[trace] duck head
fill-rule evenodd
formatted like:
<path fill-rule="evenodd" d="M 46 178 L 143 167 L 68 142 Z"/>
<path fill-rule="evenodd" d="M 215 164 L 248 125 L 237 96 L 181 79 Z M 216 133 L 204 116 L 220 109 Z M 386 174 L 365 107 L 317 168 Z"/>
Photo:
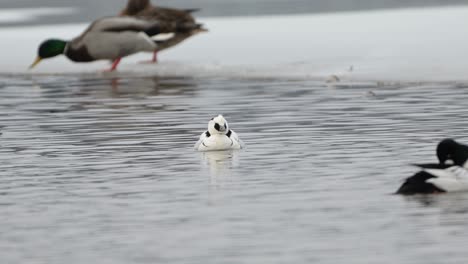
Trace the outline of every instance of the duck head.
<path fill-rule="evenodd" d="M 29 68 L 31 69 L 35 67 L 41 60 L 54 57 L 60 55 L 64 53 L 66 48 L 67 42 L 62 40 L 56 39 L 50 39 L 41 43 L 38 49 L 38 55 L 36 59 Z"/>
<path fill-rule="evenodd" d="M 211 135 L 212 135 L 221 134 L 219 135 L 227 134 L 229 130 L 229 127 L 227 122 L 222 115 L 218 115 L 218 116 L 211 119 L 208 124 L 208 130 Z"/>
<path fill-rule="evenodd" d="M 452 160 L 453 162 L 454 155 L 456 150 L 459 145 L 455 140 L 451 139 L 444 139 L 438 144 L 436 152 L 437 152 L 437 156 L 440 164 L 444 164 L 448 160 Z"/>

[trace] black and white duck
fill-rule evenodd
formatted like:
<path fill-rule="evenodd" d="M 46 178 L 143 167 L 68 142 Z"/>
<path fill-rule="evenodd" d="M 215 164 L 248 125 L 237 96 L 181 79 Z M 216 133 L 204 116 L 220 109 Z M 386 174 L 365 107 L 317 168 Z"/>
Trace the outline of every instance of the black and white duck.
<path fill-rule="evenodd" d="M 468 158 L 468 146 L 459 143 L 452 139 L 443 139 L 438 145 L 436 150 L 439 163 L 413 164 L 422 170 L 407 179 L 395 193 L 404 195 L 423 194 L 463 191 L 468 191 L 468 166 L 467 162 Z"/>

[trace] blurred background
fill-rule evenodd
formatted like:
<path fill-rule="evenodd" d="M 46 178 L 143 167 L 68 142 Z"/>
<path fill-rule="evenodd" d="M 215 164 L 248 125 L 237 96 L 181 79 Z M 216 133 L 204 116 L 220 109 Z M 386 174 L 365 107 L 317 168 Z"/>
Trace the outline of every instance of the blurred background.
<path fill-rule="evenodd" d="M 198 1 L 167 0 L 155 2 L 156 5 L 180 8 L 201 8 L 193 15 L 211 31 L 206 34 L 200 34 L 160 54 L 160 58 L 167 63 L 158 66 L 159 73 L 182 75 L 210 75 L 237 76 L 241 75 L 305 77 L 327 78 L 332 75 L 349 75 L 347 69 L 354 68 L 353 78 L 361 80 L 438 80 L 458 80 L 464 78 L 468 61 L 463 50 L 468 41 L 458 29 L 464 27 L 468 1 L 456 0 L 428 0 L 390 1 L 350 0 L 314 1 L 296 0 L 288 1 L 268 0 L 252 1 L 222 1 L 202 0 Z M 71 39 L 81 34 L 91 21 L 104 16 L 112 16 L 118 14 L 126 4 L 126 0 L 102 1 L 53 1 L 49 0 L 21 1 L 2 1 L 0 13 L 0 33 L 5 39 L 2 45 L 16 47 L 21 53 L 8 52 L 4 48 L 0 53 L 4 59 L 9 61 L 9 65 L 0 65 L 0 72 L 24 72 L 35 56 L 38 44 L 49 37 Z M 87 72 L 106 67 L 100 62 L 85 64 L 71 63 L 62 56 L 43 63 L 32 72 L 62 73 L 72 71 Z M 144 60 L 145 54 L 127 57 L 121 65 L 122 70 L 130 71 L 142 69 L 146 67 L 127 67 L 127 62 L 133 63 Z M 142 72 L 155 71 L 153 67 Z"/>
<path fill-rule="evenodd" d="M 245 0 L 163 0 L 157 1 L 157 5 L 164 6 L 182 8 L 202 8 L 196 16 L 205 17 L 232 16 L 247 16 L 270 15 L 326 13 L 353 11 L 362 11 L 384 9 L 418 7 L 450 6 L 468 4 L 467 0 L 408 0 L 404 1 L 398 0 L 331 0 L 325 1 L 303 0 L 259 0 L 255 1 Z M 19 0 L 15 1 L 1 0 L 0 5 L 2 9 L 13 8 L 39 8 L 52 7 L 71 8 L 75 10 L 73 13 L 64 15 L 44 16 L 39 19 L 34 21 L 12 22 L 0 20 L 0 25 L 42 24 L 55 23 L 71 23 L 92 21 L 98 17 L 108 15 L 114 15 L 126 4 L 125 0 L 96 1 L 90 0 L 82 0 L 78 1 L 68 0 L 61 1 L 53 0 Z"/>

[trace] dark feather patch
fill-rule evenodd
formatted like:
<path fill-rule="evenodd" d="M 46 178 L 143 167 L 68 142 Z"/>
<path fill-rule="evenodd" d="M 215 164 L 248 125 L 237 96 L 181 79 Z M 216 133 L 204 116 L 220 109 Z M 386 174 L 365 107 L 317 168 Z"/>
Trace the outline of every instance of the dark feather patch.
<path fill-rule="evenodd" d="M 396 194 L 408 195 L 419 194 L 430 194 L 435 193 L 446 192 L 441 189 L 430 183 L 425 182 L 430 178 L 434 178 L 436 177 L 424 171 L 420 171 L 411 177 L 407 178 L 400 188 L 396 192 Z"/>
<path fill-rule="evenodd" d="M 90 55 L 86 46 L 84 45 L 82 45 L 82 46 L 76 49 L 68 48 L 65 53 L 65 56 L 69 58 L 71 60 L 75 62 L 88 62 L 97 60 L 94 58 Z"/>
<path fill-rule="evenodd" d="M 158 24 L 154 24 L 154 25 L 147 27 L 142 27 L 135 25 L 124 26 L 111 28 L 104 30 L 104 32 L 123 32 L 128 31 L 139 32 L 143 32 L 147 34 L 149 36 L 153 36 L 161 33 L 161 29 L 159 25 Z"/>
<path fill-rule="evenodd" d="M 161 33 L 162 31 L 160 26 L 158 25 L 154 25 L 150 27 L 149 28 L 144 30 L 145 33 L 149 36 L 154 36 Z"/>
<path fill-rule="evenodd" d="M 187 13 L 191 13 L 200 11 L 200 8 L 194 8 L 192 9 L 184 9 L 183 11 Z"/>
<path fill-rule="evenodd" d="M 454 166 L 453 164 L 449 164 L 431 163 L 428 163 L 424 164 L 411 164 L 414 166 L 422 168 L 431 169 L 445 169 Z"/>
<path fill-rule="evenodd" d="M 206 131 L 205 133 L 206 137 L 210 137 L 212 135 L 208 132 L 210 131 Z"/>
<path fill-rule="evenodd" d="M 232 133 L 232 132 L 230 129 L 226 135 L 226 136 L 230 138 Z"/>

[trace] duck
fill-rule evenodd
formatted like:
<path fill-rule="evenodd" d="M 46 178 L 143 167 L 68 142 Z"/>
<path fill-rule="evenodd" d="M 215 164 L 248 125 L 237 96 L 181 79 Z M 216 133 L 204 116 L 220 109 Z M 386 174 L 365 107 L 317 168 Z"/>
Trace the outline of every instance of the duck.
<path fill-rule="evenodd" d="M 237 134 L 237 133 L 230 129 L 227 121 L 222 115 L 218 115 L 210 120 L 208 123 L 208 130 L 202 133 L 198 141 L 194 146 L 195 150 L 202 151 L 208 151 L 231 150 L 236 150 L 244 148 L 244 143 L 240 139 Z"/>
<path fill-rule="evenodd" d="M 159 45 L 158 49 L 153 52 L 151 63 L 157 63 L 157 56 L 158 52 L 170 48 L 199 33 L 205 32 L 209 31 L 200 24 L 198 24 L 192 15 L 193 12 L 199 11 L 199 9 L 178 9 L 155 6 L 151 4 L 150 0 L 129 0 L 126 7 L 120 12 L 120 16 L 128 16 L 159 21 L 163 27 L 172 25 L 175 23 L 179 23 L 192 28 L 192 30 L 174 33 L 167 35 L 165 39 L 161 41 L 157 41 Z"/>
<path fill-rule="evenodd" d="M 116 70 L 121 58 L 140 52 L 154 52 L 158 47 L 157 41 L 153 41 L 152 37 L 168 31 L 177 31 L 186 32 L 191 30 L 190 26 L 183 25 L 175 23 L 171 27 L 165 26 L 164 29 L 158 21 L 141 19 L 133 17 L 124 17 L 116 16 L 102 18 L 95 21 L 80 35 L 69 41 L 58 39 L 48 39 L 44 41 L 39 45 L 37 58 L 29 68 L 32 69 L 43 60 L 60 55 L 64 55 L 73 62 L 90 62 L 100 60 L 109 60 L 113 61 L 110 71 Z"/>
<path fill-rule="evenodd" d="M 396 194 L 408 195 L 419 194 L 427 194 L 451 192 L 468 190 L 468 146 L 461 144 L 450 138 L 440 141 L 437 147 L 436 152 L 439 163 L 413 164 L 415 166 L 421 169 L 421 170 L 405 180 L 404 182 L 396 192 Z"/>

